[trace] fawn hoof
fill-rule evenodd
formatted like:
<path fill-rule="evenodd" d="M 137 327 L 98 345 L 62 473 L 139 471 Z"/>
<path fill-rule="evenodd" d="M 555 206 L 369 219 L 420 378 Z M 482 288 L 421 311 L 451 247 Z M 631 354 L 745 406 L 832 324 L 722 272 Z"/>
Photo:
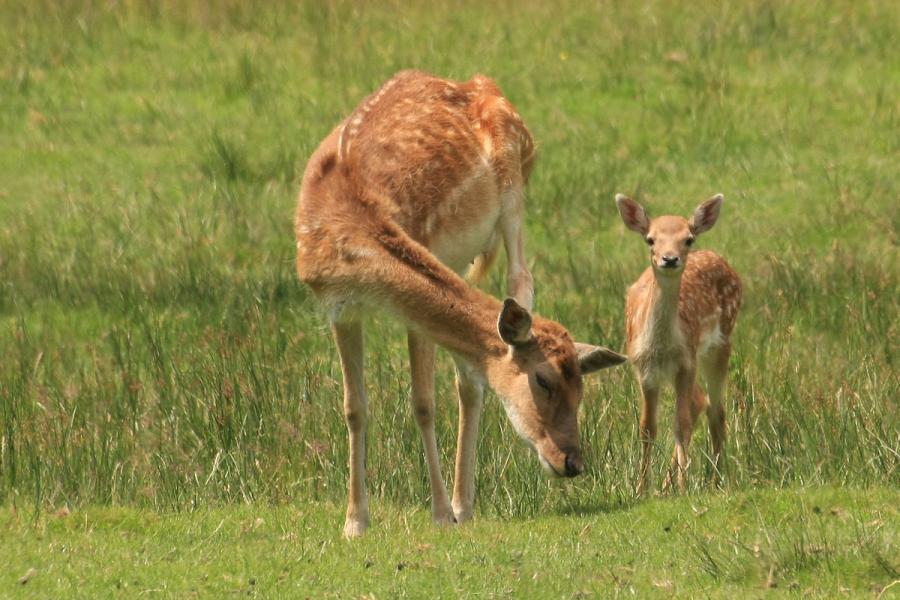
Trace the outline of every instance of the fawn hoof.
<path fill-rule="evenodd" d="M 447 514 L 437 515 L 433 515 L 433 523 L 440 527 L 448 527 L 453 526 L 457 524 L 457 520 L 454 514 L 451 512 Z"/>
<path fill-rule="evenodd" d="M 663 481 L 661 489 L 661 494 L 670 494 L 674 493 L 674 489 L 673 478 L 671 471 L 668 471 Z"/>
<path fill-rule="evenodd" d="M 453 509 L 455 517 L 455 523 L 460 524 L 472 520 L 474 512 L 471 507 L 459 507 Z"/>

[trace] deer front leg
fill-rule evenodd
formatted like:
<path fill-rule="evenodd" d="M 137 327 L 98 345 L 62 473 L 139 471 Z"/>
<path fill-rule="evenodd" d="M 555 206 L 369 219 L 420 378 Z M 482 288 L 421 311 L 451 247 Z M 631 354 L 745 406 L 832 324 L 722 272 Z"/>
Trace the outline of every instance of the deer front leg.
<path fill-rule="evenodd" d="M 450 524 L 456 522 L 443 479 L 441 475 L 434 425 L 434 373 L 435 347 L 434 343 L 415 332 L 410 330 L 408 334 L 408 343 L 411 371 L 412 393 L 411 401 L 413 410 L 421 435 L 424 447 L 432 495 L 432 514 L 434 522 L 438 524 Z"/>
<path fill-rule="evenodd" d="M 365 481 L 365 442 L 367 422 L 367 400 L 364 386 L 363 371 L 363 338 L 361 325 L 358 321 L 349 323 L 336 322 L 332 324 L 332 332 L 337 346 L 342 368 L 344 391 L 344 409 L 345 419 L 349 434 L 349 497 L 344 529 L 344 535 L 349 538 L 360 536 L 369 526 L 369 514 Z"/>
<path fill-rule="evenodd" d="M 658 388 L 641 382 L 642 406 L 639 425 L 640 429 L 641 453 L 639 480 L 637 488 L 637 495 L 643 495 L 649 487 L 652 448 L 657 434 L 657 416 Z"/>
<path fill-rule="evenodd" d="M 458 522 L 462 523 L 472 518 L 474 510 L 475 486 L 476 446 L 483 403 L 484 385 L 480 377 L 465 363 L 457 360 L 457 371 L 456 382 L 459 399 L 459 424 L 452 507 Z"/>
<path fill-rule="evenodd" d="M 533 308 L 534 298 L 533 278 L 527 266 L 524 247 L 522 185 L 513 185 L 510 190 L 504 192 L 501 198 L 501 208 L 500 225 L 508 262 L 507 275 L 507 293 L 530 312 Z"/>

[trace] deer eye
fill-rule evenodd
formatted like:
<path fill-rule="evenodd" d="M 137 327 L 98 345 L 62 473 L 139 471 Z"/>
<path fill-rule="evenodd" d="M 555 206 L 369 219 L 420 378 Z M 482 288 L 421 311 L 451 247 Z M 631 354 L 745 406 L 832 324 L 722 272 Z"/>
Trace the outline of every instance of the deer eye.
<path fill-rule="evenodd" d="M 535 379 L 538 385 L 542 388 L 549 394 L 553 391 L 552 390 L 550 383 L 546 378 L 539 374 L 535 374 Z"/>
<path fill-rule="evenodd" d="M 647 237 L 646 240 L 647 244 L 652 247 L 653 246 L 655 241 L 652 237 Z"/>
<path fill-rule="evenodd" d="M 689 247 L 693 245 L 695 238 L 693 237 L 687 238 L 685 245 Z"/>

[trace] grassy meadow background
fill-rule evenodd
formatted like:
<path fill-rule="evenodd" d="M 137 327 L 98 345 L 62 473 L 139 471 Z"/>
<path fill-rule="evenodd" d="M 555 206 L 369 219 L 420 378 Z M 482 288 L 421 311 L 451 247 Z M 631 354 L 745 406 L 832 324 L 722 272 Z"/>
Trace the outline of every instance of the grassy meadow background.
<path fill-rule="evenodd" d="M 266 594 L 245 572 L 286 567 L 268 579 L 269 592 L 404 594 L 434 573 L 423 567 L 402 572 L 402 548 L 455 578 L 454 560 L 486 575 L 434 591 L 461 594 L 571 593 L 598 590 L 710 594 L 724 584 L 781 590 L 883 594 L 900 571 L 900 380 L 897 375 L 900 193 L 900 4 L 874 1 L 371 3 L 343 2 L 5 2 L 0 7 L 0 398 L 0 540 L 0 561 L 14 566 L 0 578 L 0 594 L 50 591 L 88 594 L 77 562 L 54 563 L 64 576 L 15 583 L 32 564 L 52 563 L 60 543 L 110 557 L 84 567 L 89 572 L 147 563 L 140 577 L 170 576 L 166 593 L 241 591 Z M 339 541 L 347 474 L 340 371 L 326 323 L 294 272 L 293 210 L 306 159 L 326 133 L 383 80 L 408 67 L 462 80 L 478 72 L 492 76 L 523 115 L 539 145 L 539 159 L 527 192 L 527 251 L 537 286 L 536 312 L 563 322 L 578 339 L 623 348 L 623 291 L 646 265 L 645 248 L 618 220 L 613 193 L 630 192 L 654 213 L 685 213 L 716 191 L 727 196 L 721 220 L 698 244 L 723 253 L 745 280 L 745 305 L 737 327 L 727 407 L 729 434 L 723 493 L 706 493 L 705 418 L 692 447 L 691 497 L 636 501 L 638 388 L 629 369 L 608 370 L 589 381 L 581 419 L 587 474 L 573 481 L 549 481 L 508 424 L 495 397 L 488 395 L 478 458 L 478 522 L 457 532 L 431 531 L 429 490 L 419 436 L 409 408 L 404 329 L 382 318 L 366 324 L 370 415 L 368 466 L 374 532 L 351 549 Z M 450 359 L 439 356 L 437 432 L 446 479 L 451 478 L 457 416 Z M 662 401 L 656 482 L 671 451 L 671 400 Z M 91 580 L 98 594 L 132 594 L 127 567 L 118 580 L 108 573 Z M 690 523 L 708 511 L 720 511 L 710 525 L 683 525 L 671 547 L 656 539 L 663 522 Z M 216 572 L 236 556 L 232 574 L 191 581 L 190 559 Z M 204 540 L 220 545 L 216 555 L 171 556 Z M 516 582 L 533 567 L 547 572 L 532 588 Z M 502 295 L 502 259 L 485 287 Z M 134 556 L 117 547 L 130 538 L 147 551 Z M 350 563 L 352 580 L 330 576 Z M 640 576 L 655 563 L 668 575 Z M 616 552 L 590 554 L 609 540 Z M 95 527 L 110 539 L 87 539 Z"/>

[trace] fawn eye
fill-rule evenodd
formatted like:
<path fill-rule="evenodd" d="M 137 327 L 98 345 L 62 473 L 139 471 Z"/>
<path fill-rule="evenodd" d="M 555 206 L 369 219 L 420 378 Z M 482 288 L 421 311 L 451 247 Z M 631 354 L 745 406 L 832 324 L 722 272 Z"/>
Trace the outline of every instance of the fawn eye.
<path fill-rule="evenodd" d="M 652 237 L 647 237 L 646 240 L 647 244 L 652 247 L 653 246 L 655 241 Z"/>
<path fill-rule="evenodd" d="M 691 238 L 687 238 L 686 242 L 686 246 L 691 247 L 694 242 L 695 238 L 693 237 L 689 237 Z"/>

